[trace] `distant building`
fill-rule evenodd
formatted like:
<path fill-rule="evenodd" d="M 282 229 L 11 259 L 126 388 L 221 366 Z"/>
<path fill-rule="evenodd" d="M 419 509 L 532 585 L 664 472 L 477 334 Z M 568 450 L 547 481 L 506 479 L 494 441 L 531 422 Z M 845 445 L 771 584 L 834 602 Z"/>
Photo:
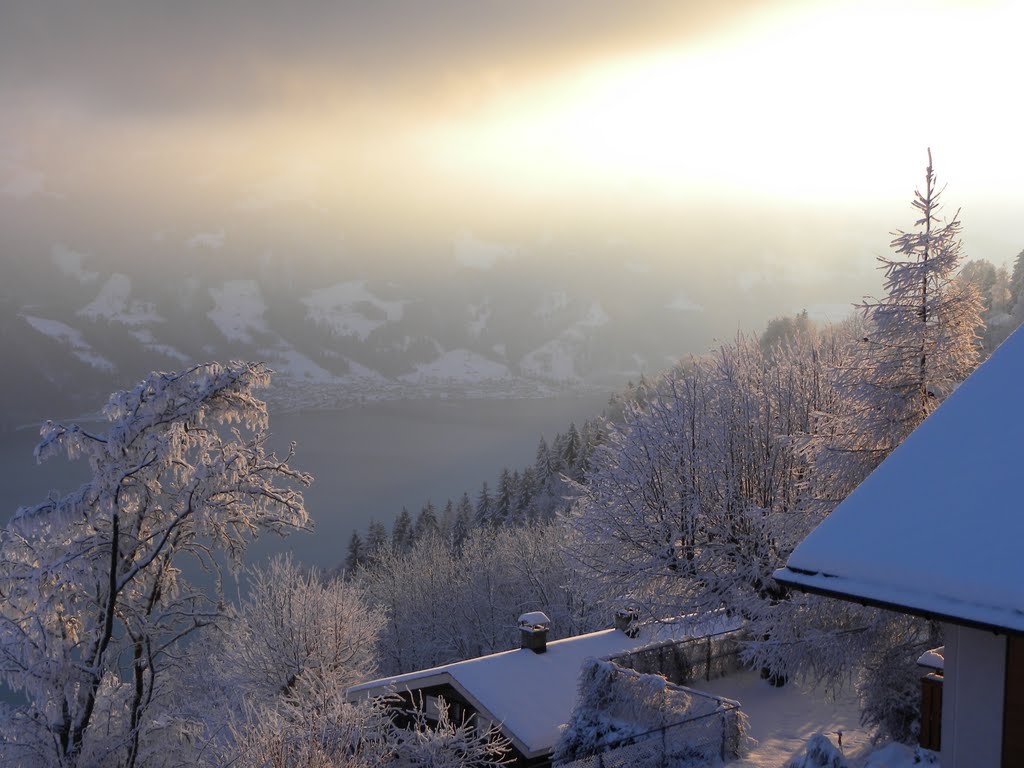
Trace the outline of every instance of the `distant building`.
<path fill-rule="evenodd" d="M 945 638 L 941 730 L 941 763 L 944 768 L 993 768 L 1024 765 L 1024 451 L 1024 330 L 1018 330 L 798 546 L 775 579 L 796 589 L 943 621 Z"/>
<path fill-rule="evenodd" d="M 436 709 L 439 696 L 449 704 L 451 718 L 458 723 L 471 716 L 478 730 L 485 731 L 494 723 L 513 746 L 513 766 L 549 766 L 551 754 L 576 704 L 578 678 L 586 658 L 611 659 L 628 665 L 633 655 L 640 670 L 648 673 L 662 659 L 678 673 L 696 669 L 703 676 L 703 653 L 692 664 L 683 649 L 688 641 L 713 633 L 735 632 L 737 622 L 723 617 L 697 624 L 687 620 L 639 625 L 627 615 L 618 616 L 615 628 L 548 642 L 549 621 L 543 613 L 531 612 L 520 617 L 521 648 L 419 671 L 375 680 L 352 687 L 346 694 L 352 702 L 391 693 L 398 697 L 398 710 L 422 706 L 428 715 Z"/>

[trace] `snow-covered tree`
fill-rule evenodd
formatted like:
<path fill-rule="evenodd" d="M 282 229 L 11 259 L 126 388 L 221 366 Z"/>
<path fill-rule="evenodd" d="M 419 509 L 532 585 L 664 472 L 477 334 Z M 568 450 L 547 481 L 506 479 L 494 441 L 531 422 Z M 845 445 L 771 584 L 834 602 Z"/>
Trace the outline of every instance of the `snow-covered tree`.
<path fill-rule="evenodd" d="M 314 709 L 276 708 L 254 703 L 247 704 L 243 716 L 225 729 L 225 738 L 209 745 L 196 753 L 194 764 L 216 768 L 227 766 L 270 768 L 383 768 L 396 765 L 397 747 L 403 736 L 393 725 L 385 701 L 353 705 L 340 696 L 332 700 L 327 707 Z"/>
<path fill-rule="evenodd" d="M 233 687 L 247 698 L 263 702 L 278 697 L 297 707 L 308 708 L 324 705 L 324 698 L 340 695 L 350 686 L 372 677 L 376 670 L 376 641 L 383 624 L 383 616 L 366 604 L 360 589 L 355 584 L 337 579 L 324 580 L 316 570 L 302 570 L 287 556 L 273 558 L 267 566 L 253 568 L 249 573 L 249 593 L 225 633 L 219 668 L 232 678 Z"/>
<path fill-rule="evenodd" d="M 912 232 L 897 231 L 891 244 L 895 255 L 878 259 L 885 274 L 885 296 L 862 303 L 865 329 L 834 373 L 835 407 L 826 409 L 803 448 L 810 465 L 808 491 L 802 505 L 812 519 L 828 514 L 915 429 L 976 366 L 979 352 L 976 331 L 982 325 L 980 295 L 969 279 L 956 279 L 961 257 L 959 218 L 944 222 L 939 219 L 940 196 L 929 152 L 924 189 L 916 191 L 912 206 L 921 214 Z M 906 672 L 923 643 L 941 644 L 934 627 L 920 620 L 851 606 L 837 606 L 834 601 L 807 595 L 793 595 L 778 606 L 768 620 L 770 640 L 755 650 L 758 659 L 783 674 L 814 665 L 820 675 L 830 676 L 863 666 L 862 699 L 871 721 L 885 731 L 907 735 L 907 687 L 889 683 L 907 679 Z"/>
<path fill-rule="evenodd" d="M 191 757 L 197 762 L 206 754 L 211 764 L 274 765 L 316 765 L 323 755 L 337 761 L 325 765 L 377 765 L 364 759 L 377 754 L 371 744 L 378 742 L 387 722 L 380 722 L 381 712 L 352 706 L 345 700 L 345 689 L 374 675 L 376 668 L 376 643 L 383 616 L 368 606 L 355 582 L 322 578 L 318 571 L 304 571 L 285 555 L 248 571 L 248 596 L 220 624 L 212 639 L 192 645 L 187 653 L 194 662 L 184 680 L 173 715 L 204 724 Z M 257 761 L 252 752 L 278 756 Z M 283 757 L 288 755 L 308 762 L 287 762 Z M 358 761 L 353 754 L 357 750 L 364 753 Z"/>
<path fill-rule="evenodd" d="M 912 232 L 897 231 L 892 242 L 893 257 L 878 257 L 885 276 L 885 296 L 867 301 L 860 305 L 869 329 L 837 372 L 835 385 L 841 397 L 841 407 L 818 425 L 810 450 L 815 465 L 813 493 L 826 512 L 853 490 L 908 434 L 915 429 L 976 366 L 979 352 L 976 331 L 982 325 L 980 296 L 971 282 L 954 280 L 961 260 L 960 222 L 957 216 L 947 222 L 939 220 L 941 190 L 937 186 L 929 149 L 924 190 L 916 190 L 912 206 L 921 214 Z"/>
<path fill-rule="evenodd" d="M 1010 279 L 1009 287 L 1011 302 L 1016 306 L 1024 295 L 1024 249 L 1015 257 Z"/>
<path fill-rule="evenodd" d="M 176 373 L 152 373 L 133 389 L 113 394 L 102 412 L 110 423 L 105 431 L 47 422 L 35 454 L 41 462 L 59 455 L 89 460 L 92 477 L 76 491 L 18 511 L 0 537 L 0 675 L 27 700 L 3 725 L 3 762 L 20 765 L 157 765 L 184 726 L 152 715 L 171 692 L 184 640 L 221 616 L 220 599 L 194 586 L 183 572 L 206 569 L 217 585 L 223 564 L 237 570 L 249 540 L 262 532 L 285 533 L 310 526 L 299 488 L 312 478 L 289 467 L 290 453 L 282 458 L 266 451 L 267 410 L 253 392 L 269 383 L 269 372 L 262 364 L 207 364 Z"/>
<path fill-rule="evenodd" d="M 474 529 L 456 554 L 435 537 L 419 542 L 408 555 L 386 551 L 380 561 L 360 574 L 371 603 L 385 612 L 386 622 L 379 643 L 380 662 L 384 672 L 390 675 L 510 649 L 518 640 L 516 618 L 527 610 L 543 610 L 552 620 L 553 636 L 564 636 L 607 626 L 608 615 L 582 597 L 583 584 L 565 560 L 562 531 L 553 524 Z"/>
<path fill-rule="evenodd" d="M 605 444 L 596 451 L 587 483 L 578 487 L 581 496 L 570 519 L 579 540 L 578 559 L 602 593 L 642 604 L 654 617 L 727 608 L 753 620 L 781 596 L 771 576 L 809 527 L 795 509 L 807 466 L 794 449 L 793 438 L 809 430 L 814 413 L 824 407 L 828 393 L 822 383 L 827 361 L 836 353 L 833 339 L 800 335 L 788 347 L 775 349 L 769 357 L 757 340 L 742 337 L 707 356 L 673 368 L 653 383 L 645 404 L 633 403 L 624 408 L 624 423 L 611 431 Z"/>
<path fill-rule="evenodd" d="M 449 706 L 444 698 L 438 698 L 436 717 L 428 717 L 424 707 L 413 712 L 413 719 L 408 729 L 393 729 L 394 753 L 394 765 L 398 768 L 499 768 L 507 763 L 511 744 L 501 735 L 497 725 L 492 725 L 485 731 L 480 731 L 472 719 L 458 722 L 452 719 Z"/>

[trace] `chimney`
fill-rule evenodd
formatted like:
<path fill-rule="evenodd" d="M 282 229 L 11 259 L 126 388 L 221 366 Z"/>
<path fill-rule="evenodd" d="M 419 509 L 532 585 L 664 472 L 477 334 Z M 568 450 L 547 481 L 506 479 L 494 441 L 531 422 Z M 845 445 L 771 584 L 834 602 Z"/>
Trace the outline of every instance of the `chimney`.
<path fill-rule="evenodd" d="M 615 614 L 614 621 L 615 629 L 621 631 L 631 638 L 637 637 L 639 633 L 639 613 L 637 609 L 633 607 L 625 607 L 617 610 Z"/>
<path fill-rule="evenodd" d="M 550 627 L 550 620 L 542 611 L 533 611 L 521 615 L 518 620 L 521 638 L 521 648 L 531 650 L 538 654 L 546 652 L 547 635 Z"/>

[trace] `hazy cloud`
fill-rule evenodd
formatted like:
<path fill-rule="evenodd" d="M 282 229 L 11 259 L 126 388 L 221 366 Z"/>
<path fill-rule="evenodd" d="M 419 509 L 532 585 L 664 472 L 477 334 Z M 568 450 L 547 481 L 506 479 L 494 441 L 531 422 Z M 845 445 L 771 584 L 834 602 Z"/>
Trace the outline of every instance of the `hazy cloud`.
<path fill-rule="evenodd" d="M 125 113 L 214 112 L 278 108 L 323 98 L 324 83 L 344 84 L 348 96 L 371 97 L 376 89 L 413 88 L 430 92 L 485 76 L 499 79 L 575 61 L 589 52 L 627 50 L 702 35 L 759 6 L 750 0 L 711 3 L 658 0 L 626 4 L 612 0 L 568 0 L 559 3 L 525 0 L 512 4 L 471 0 L 364 0 L 280 2 L 235 0 L 169 3 L 152 0 L 109 0 L 72 4 L 61 0 L 34 0 L 5 5 L 0 33 L 0 89 L 10 94 L 69 103 L 92 111 Z"/>

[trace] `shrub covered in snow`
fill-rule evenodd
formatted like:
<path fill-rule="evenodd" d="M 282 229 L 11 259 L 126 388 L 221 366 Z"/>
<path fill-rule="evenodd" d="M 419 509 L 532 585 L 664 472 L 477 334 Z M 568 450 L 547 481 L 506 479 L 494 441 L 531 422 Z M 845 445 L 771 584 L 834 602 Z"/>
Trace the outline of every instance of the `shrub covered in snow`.
<path fill-rule="evenodd" d="M 677 756 L 685 753 L 704 765 L 710 755 L 718 756 L 723 748 L 731 755 L 739 752 L 744 732 L 743 718 L 738 709 L 723 710 L 720 700 L 671 684 L 660 675 L 642 674 L 620 667 L 612 662 L 590 659 L 583 665 L 580 676 L 578 704 L 555 750 L 554 757 L 556 763 L 569 761 L 604 750 L 660 728 L 677 725 L 683 721 L 701 721 L 695 729 L 671 731 L 680 743 L 667 745 Z M 684 742 L 690 735 L 698 742 L 688 749 Z"/>
<path fill-rule="evenodd" d="M 845 757 L 826 735 L 818 733 L 811 737 L 806 746 L 804 753 L 796 756 L 788 762 L 785 768 L 849 768 Z"/>

